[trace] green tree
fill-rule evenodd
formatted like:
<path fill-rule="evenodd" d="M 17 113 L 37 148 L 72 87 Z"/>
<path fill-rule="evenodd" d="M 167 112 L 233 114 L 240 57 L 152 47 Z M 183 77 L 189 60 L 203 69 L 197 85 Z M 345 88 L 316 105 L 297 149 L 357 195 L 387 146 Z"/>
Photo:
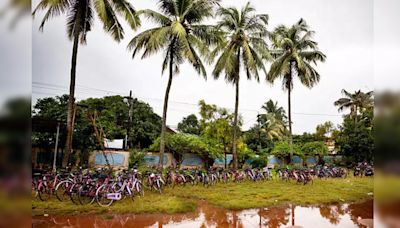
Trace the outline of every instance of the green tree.
<path fill-rule="evenodd" d="M 235 102 L 233 141 L 233 159 L 234 169 L 237 169 L 238 165 L 237 151 L 238 125 L 239 87 L 240 75 L 240 71 L 245 71 L 248 79 L 254 78 L 259 81 L 259 70 L 266 71 L 263 60 L 270 58 L 267 45 L 264 39 L 268 33 L 266 29 L 268 19 L 268 15 L 264 14 L 254 14 L 255 10 L 248 2 L 245 7 L 240 10 L 233 8 L 219 8 L 216 14 L 222 18 L 216 25 L 225 34 L 225 40 L 218 45 L 211 55 L 212 59 L 219 55 L 214 67 L 213 74 L 214 78 L 218 79 L 223 71 L 225 74 L 225 80 L 230 83 L 234 84 L 236 93 Z"/>
<path fill-rule="evenodd" d="M 182 132 L 182 133 L 186 133 L 190 134 L 199 135 L 200 133 L 200 128 L 198 119 L 197 119 L 196 115 L 192 114 L 184 118 L 183 119 L 179 124 L 178 122 L 178 130 Z"/>
<path fill-rule="evenodd" d="M 334 125 L 331 121 L 328 121 L 322 124 L 317 125 L 316 130 L 315 136 L 319 139 L 321 140 L 325 140 L 326 139 L 332 137 L 333 133 L 336 129 Z"/>
<path fill-rule="evenodd" d="M 328 148 L 323 141 L 314 141 L 312 142 L 308 142 L 306 143 L 301 147 L 302 153 L 307 154 L 307 155 L 318 156 L 318 161 L 320 162 L 324 161 L 320 158 L 322 158 L 322 156 L 328 154 Z"/>
<path fill-rule="evenodd" d="M 304 144 L 308 142 L 318 141 L 319 140 L 315 133 L 309 133 L 305 132 L 301 135 L 293 135 L 293 142 L 294 144 L 298 144 L 300 145 Z"/>
<path fill-rule="evenodd" d="M 340 128 L 340 132 L 337 140 L 337 144 L 339 149 L 339 153 L 344 155 L 354 161 L 360 162 L 365 161 L 373 161 L 374 143 L 374 139 L 373 135 L 372 126 L 369 118 L 355 122 L 350 116 L 346 116 L 344 120 L 343 124 Z"/>
<path fill-rule="evenodd" d="M 98 127 L 104 131 L 106 137 L 110 139 L 120 139 L 125 137 L 127 129 L 129 108 L 128 103 L 120 96 L 110 96 L 102 98 L 90 98 L 81 101 L 77 103 L 86 107 L 77 106 L 75 122 L 76 124 L 74 131 L 73 144 L 74 148 L 81 150 L 80 160 L 86 162 L 90 152 L 98 147 L 96 139 L 94 136 L 93 127 L 88 117 L 87 113 L 96 110 L 98 115 L 97 120 Z M 132 121 L 130 127 L 131 131 L 128 135 L 133 146 L 139 148 L 146 148 L 152 144 L 154 140 L 160 135 L 161 118 L 153 110 L 149 105 L 134 98 L 132 109 Z M 67 118 L 68 94 L 63 96 L 52 98 L 53 97 L 39 99 L 35 105 L 32 113 L 33 117 L 39 117 L 44 119 L 53 120 L 65 121 Z M 32 144 L 39 146 L 49 147 L 50 139 L 55 137 L 53 133 L 42 133 L 32 132 Z M 60 142 L 65 142 L 66 138 L 66 134 L 60 131 Z"/>
<path fill-rule="evenodd" d="M 166 138 L 165 145 L 167 151 L 172 153 L 174 157 L 177 161 L 178 165 L 182 163 L 183 156 L 185 153 L 189 153 L 196 154 L 200 156 L 206 161 L 217 158 L 222 156 L 222 151 L 214 144 L 203 137 L 198 136 L 190 134 L 180 133 L 175 134 L 166 134 Z M 149 149 L 152 150 L 157 150 L 160 146 L 160 138 L 157 138 L 154 142 Z"/>
<path fill-rule="evenodd" d="M 272 140 L 276 139 L 279 140 L 283 138 L 285 129 L 283 123 L 272 114 L 263 114 L 259 116 L 258 120 L 260 128 L 260 131 L 265 133 L 267 139 Z"/>
<path fill-rule="evenodd" d="M 46 120 L 66 121 L 67 117 L 68 95 L 62 95 L 64 96 L 50 97 L 39 99 L 33 107 L 32 113 L 32 117 L 39 117 Z M 55 133 L 42 132 L 38 132 L 32 131 L 32 146 L 39 146 L 42 148 L 49 148 L 51 147 L 55 137 Z M 59 136 L 59 140 L 60 144 L 65 142 L 66 135 L 64 132 L 60 132 Z"/>
<path fill-rule="evenodd" d="M 343 97 L 334 102 L 334 106 L 338 106 L 338 110 L 339 112 L 344 110 L 345 109 L 350 109 L 350 115 L 357 123 L 357 116 L 365 110 L 369 108 L 373 107 L 373 91 L 368 91 L 370 92 L 365 93 L 360 90 L 354 92 L 353 94 L 343 89 L 342 91 Z"/>
<path fill-rule="evenodd" d="M 301 148 L 299 145 L 295 144 L 294 143 L 291 147 L 287 141 L 280 141 L 276 143 L 275 143 L 274 147 L 270 154 L 275 156 L 281 159 L 286 159 L 289 157 L 290 160 L 292 156 L 293 155 L 297 155 L 303 157 L 304 155 L 301 150 Z"/>
<path fill-rule="evenodd" d="M 124 138 L 127 133 L 131 147 L 142 148 L 146 148 L 151 145 L 153 141 L 157 138 L 160 132 L 161 119 L 148 104 L 138 100 L 139 99 L 133 99 L 132 104 L 132 121 L 130 126 L 128 128 L 129 106 L 122 96 L 109 96 L 102 98 L 89 98 L 78 103 L 88 106 L 92 110 L 96 110 L 98 114 L 98 126 L 103 128 L 106 137 L 110 139 L 119 139 Z M 126 131 L 130 128 L 130 132 Z"/>
<path fill-rule="evenodd" d="M 291 98 L 291 93 L 293 89 L 293 83 L 295 77 L 299 78 L 300 82 L 307 87 L 311 88 L 319 82 L 320 76 L 312 64 L 316 65 L 317 61 L 324 62 L 326 57 L 318 48 L 317 43 L 311 39 L 314 32 L 309 29 L 309 27 L 303 19 L 300 19 L 297 23 L 289 27 L 281 25 L 276 28 L 271 35 L 274 50 L 272 52 L 274 57 L 274 61 L 272 64 L 268 73 L 267 79 L 272 82 L 279 77 L 282 78 L 283 89 L 288 91 L 288 110 L 289 132 L 289 144 L 291 147 L 293 143 L 292 136 Z"/>
<path fill-rule="evenodd" d="M 225 156 L 232 150 L 232 142 L 233 120 L 234 118 L 232 113 L 229 113 L 227 109 L 223 108 L 219 108 L 215 105 L 206 104 L 204 100 L 201 100 L 199 103 L 200 108 L 201 124 L 201 135 L 207 139 L 216 143 L 222 150 Z M 239 119 L 239 126 L 241 123 Z"/>
<path fill-rule="evenodd" d="M 287 119 L 286 113 L 283 107 L 279 106 L 278 103 L 270 99 L 266 102 L 264 104 L 262 107 L 262 108 L 267 114 L 271 114 L 277 120 L 283 123 L 284 124 L 286 123 L 286 119 Z"/>
<path fill-rule="evenodd" d="M 168 68 L 169 72 L 169 76 L 165 94 L 162 121 L 160 148 L 160 167 L 163 163 L 163 155 L 165 148 L 165 143 L 166 123 L 169 94 L 171 87 L 174 74 L 179 73 L 179 66 L 186 60 L 190 63 L 199 74 L 206 78 L 206 71 L 200 56 L 208 54 L 208 46 L 218 41 L 219 38 L 218 33 L 213 26 L 208 26 L 201 23 L 206 19 L 213 16 L 213 8 L 217 1 L 201 0 L 159 0 L 159 8 L 161 13 L 149 9 L 139 12 L 144 16 L 156 23 L 158 27 L 146 30 L 134 37 L 129 43 L 128 48 L 133 50 L 133 58 L 139 51 L 143 50 L 142 59 L 163 50 L 164 52 L 164 60 L 162 64 L 162 73 Z"/>
<path fill-rule="evenodd" d="M 301 148 L 302 152 L 306 154 L 313 155 L 324 155 L 328 153 L 328 149 L 324 142 L 320 141 L 316 141 L 312 142 L 308 142 L 304 144 Z"/>
<path fill-rule="evenodd" d="M 40 30 L 43 30 L 45 24 L 50 18 L 58 16 L 62 14 L 67 14 L 67 20 L 66 25 L 68 38 L 73 41 L 73 46 L 71 63 L 70 82 L 68 107 L 66 151 L 62 164 L 64 168 L 68 162 L 69 156 L 72 150 L 73 124 L 73 117 L 75 102 L 75 89 L 76 71 L 78 48 L 79 44 L 86 44 L 86 40 L 87 34 L 91 29 L 94 19 L 94 11 L 96 12 L 103 25 L 104 30 L 112 36 L 118 42 L 123 39 L 124 31 L 116 15 L 120 14 L 128 23 L 133 30 L 137 29 L 140 25 L 140 21 L 132 5 L 126 0 L 59 0 L 53 1 L 45 0 L 41 0 L 33 13 L 34 16 L 38 10 L 47 10 L 40 25 Z"/>
<path fill-rule="evenodd" d="M 260 127 L 257 123 L 255 125 L 248 130 L 248 131 L 244 132 L 243 138 L 245 143 L 247 144 L 250 149 L 254 151 L 258 154 L 261 154 L 265 152 L 270 152 L 271 149 L 272 151 L 273 145 L 273 141 L 269 140 L 265 133 L 266 132 L 261 131 Z"/>

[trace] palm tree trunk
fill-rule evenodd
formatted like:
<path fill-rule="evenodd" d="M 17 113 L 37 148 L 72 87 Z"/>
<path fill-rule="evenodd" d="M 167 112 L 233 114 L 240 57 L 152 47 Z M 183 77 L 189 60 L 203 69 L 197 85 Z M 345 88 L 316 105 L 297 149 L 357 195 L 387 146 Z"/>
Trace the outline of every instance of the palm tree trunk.
<path fill-rule="evenodd" d="M 288 112 L 289 128 L 289 140 L 290 156 L 290 163 L 292 162 L 293 152 L 293 145 L 292 130 L 292 126 L 291 109 L 291 88 L 289 88 L 288 91 Z"/>
<path fill-rule="evenodd" d="M 163 167 L 163 161 L 165 149 L 165 142 L 166 124 L 167 112 L 168 104 L 169 94 L 171 87 L 173 76 L 173 55 L 174 54 L 170 53 L 169 78 L 165 94 L 163 110 L 162 127 L 161 131 L 160 144 L 160 167 Z"/>
<path fill-rule="evenodd" d="M 77 55 L 78 51 L 79 41 L 79 34 L 78 34 L 74 36 L 73 48 L 71 64 L 70 81 L 69 98 L 68 103 L 67 124 L 67 135 L 66 139 L 65 150 L 62 163 L 62 167 L 66 167 L 69 161 L 72 150 L 73 127 L 73 117 L 74 111 L 75 97 L 75 91 L 76 71 Z"/>
<path fill-rule="evenodd" d="M 235 108 L 234 116 L 234 120 L 233 139 L 233 156 L 234 165 L 233 167 L 235 171 L 238 167 L 237 148 L 237 134 L 238 126 L 237 128 L 238 122 L 238 115 L 239 97 L 239 77 L 238 77 L 235 84 L 236 88 Z"/>

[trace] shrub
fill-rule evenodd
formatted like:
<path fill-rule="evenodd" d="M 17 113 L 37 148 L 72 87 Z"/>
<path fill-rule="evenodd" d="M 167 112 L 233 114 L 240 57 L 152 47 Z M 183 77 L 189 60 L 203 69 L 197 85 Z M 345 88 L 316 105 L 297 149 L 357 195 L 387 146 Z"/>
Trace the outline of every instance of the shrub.
<path fill-rule="evenodd" d="M 143 151 L 141 151 L 136 149 L 132 149 L 130 152 L 129 161 L 129 167 L 131 168 L 135 166 L 140 166 L 143 162 L 144 156 L 147 154 Z"/>
<path fill-rule="evenodd" d="M 302 147 L 302 152 L 308 155 L 317 155 L 322 156 L 320 155 L 325 155 L 328 153 L 328 149 L 324 142 L 320 141 L 312 141 L 314 142 L 309 142 L 305 143 Z"/>

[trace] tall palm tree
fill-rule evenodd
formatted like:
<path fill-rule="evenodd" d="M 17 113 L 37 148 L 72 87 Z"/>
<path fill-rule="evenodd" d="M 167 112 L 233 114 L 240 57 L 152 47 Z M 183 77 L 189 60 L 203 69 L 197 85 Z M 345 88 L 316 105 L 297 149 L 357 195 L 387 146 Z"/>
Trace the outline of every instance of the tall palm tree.
<path fill-rule="evenodd" d="M 269 113 L 267 114 L 265 114 L 261 115 L 262 123 L 260 127 L 261 132 L 264 132 L 268 140 L 280 139 L 284 136 L 284 132 L 285 128 L 282 122 L 273 115 L 274 114 Z"/>
<path fill-rule="evenodd" d="M 268 73 L 267 80 L 271 82 L 278 78 L 282 78 L 283 85 L 283 89 L 288 91 L 288 110 L 289 132 L 289 143 L 291 150 L 291 157 L 293 153 L 292 130 L 291 105 L 291 93 L 293 89 L 293 82 L 296 76 L 302 84 L 309 88 L 311 88 L 319 82 L 320 76 L 312 64 L 316 65 L 317 61 L 325 62 L 326 57 L 318 48 L 317 43 L 311 39 L 314 32 L 308 29 L 310 28 L 302 18 L 297 23 L 289 27 L 282 25 L 278 26 L 273 32 L 270 37 L 273 44 L 274 50 L 271 51 L 275 61 L 272 64 Z"/>
<path fill-rule="evenodd" d="M 205 25 L 201 23 L 207 18 L 213 16 L 214 10 L 214 6 L 219 1 L 199 0 L 159 0 L 159 9 L 161 13 L 151 10 L 143 10 L 140 13 L 157 24 L 157 27 L 144 31 L 133 38 L 127 47 L 133 51 L 133 57 L 143 49 L 142 59 L 147 57 L 160 51 L 164 51 L 164 60 L 162 64 L 162 74 L 168 67 L 169 73 L 169 77 L 164 99 L 161 134 L 160 139 L 160 166 L 163 166 L 163 156 L 165 149 L 165 142 L 166 124 L 169 94 L 174 74 L 178 74 L 180 65 L 186 60 L 190 63 L 199 74 L 206 78 L 206 71 L 200 55 L 204 56 L 208 54 L 208 46 L 216 43 L 219 39 L 218 33 L 213 26 Z"/>
<path fill-rule="evenodd" d="M 364 110 L 373 106 L 373 91 L 368 91 L 370 92 L 365 93 L 360 90 L 354 92 L 353 94 L 343 89 L 342 91 L 343 97 L 334 102 L 334 105 L 339 107 L 338 110 L 339 112 L 344 110 L 345 109 L 350 109 L 350 117 L 351 115 L 354 119 L 356 123 L 357 121 L 357 117 L 358 113 L 363 111 Z"/>
<path fill-rule="evenodd" d="M 233 154 L 234 168 L 238 168 L 237 147 L 238 121 L 239 89 L 240 73 L 242 70 L 246 72 L 247 79 L 254 77 L 258 82 L 259 78 L 259 70 L 262 70 L 266 75 L 266 71 L 263 60 L 267 59 L 270 57 L 265 39 L 268 34 L 266 28 L 268 21 L 268 15 L 264 14 L 255 14 L 255 9 L 248 3 L 240 10 L 231 7 L 227 8 L 219 8 L 216 14 L 222 18 L 217 24 L 217 28 L 224 32 L 226 40 L 220 43 L 212 53 L 211 56 L 213 60 L 219 54 L 213 71 L 213 75 L 215 79 L 219 78 L 222 72 L 224 72 L 226 81 L 235 85 L 236 89 L 235 109 L 234 114 L 233 145 Z"/>
<path fill-rule="evenodd" d="M 33 12 L 34 17 L 38 10 L 47 10 L 41 22 L 39 30 L 43 31 L 45 24 L 50 18 L 65 14 L 67 15 L 67 21 L 66 25 L 68 38 L 73 41 L 73 45 L 71 65 L 67 122 L 67 129 L 66 148 L 62 164 L 64 168 L 67 165 L 72 148 L 73 126 L 73 118 L 75 99 L 75 86 L 76 74 L 77 56 L 79 44 L 86 44 L 86 40 L 87 34 L 91 29 L 94 19 L 94 11 L 96 12 L 103 25 L 104 30 L 108 33 L 118 42 L 124 38 L 124 31 L 116 15 L 120 14 L 128 23 L 133 30 L 137 29 L 140 25 L 140 21 L 133 6 L 126 0 L 41 0 L 41 1 Z"/>
<path fill-rule="evenodd" d="M 269 101 L 265 102 L 261 108 L 269 114 L 272 114 L 275 118 L 283 123 L 287 122 L 286 121 L 286 113 L 283 107 L 279 106 L 278 103 L 270 99 Z"/>

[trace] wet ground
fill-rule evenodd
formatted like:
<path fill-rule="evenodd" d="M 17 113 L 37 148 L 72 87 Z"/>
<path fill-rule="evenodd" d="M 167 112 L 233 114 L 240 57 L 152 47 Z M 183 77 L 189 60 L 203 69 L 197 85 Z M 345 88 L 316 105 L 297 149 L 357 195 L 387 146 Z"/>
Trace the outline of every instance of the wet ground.
<path fill-rule="evenodd" d="M 199 202 L 199 208 L 194 212 L 190 213 L 170 215 L 158 214 L 132 215 L 92 215 L 70 216 L 38 216 L 33 218 L 33 227 L 120 227 L 181 227 L 185 228 L 204 227 L 288 227 L 292 226 L 307 227 L 363 227 L 359 221 L 369 223 L 373 217 L 373 200 L 361 203 L 347 204 L 338 204 L 312 207 L 286 206 L 245 210 L 239 211 L 232 211 L 214 207 L 204 202 Z"/>

